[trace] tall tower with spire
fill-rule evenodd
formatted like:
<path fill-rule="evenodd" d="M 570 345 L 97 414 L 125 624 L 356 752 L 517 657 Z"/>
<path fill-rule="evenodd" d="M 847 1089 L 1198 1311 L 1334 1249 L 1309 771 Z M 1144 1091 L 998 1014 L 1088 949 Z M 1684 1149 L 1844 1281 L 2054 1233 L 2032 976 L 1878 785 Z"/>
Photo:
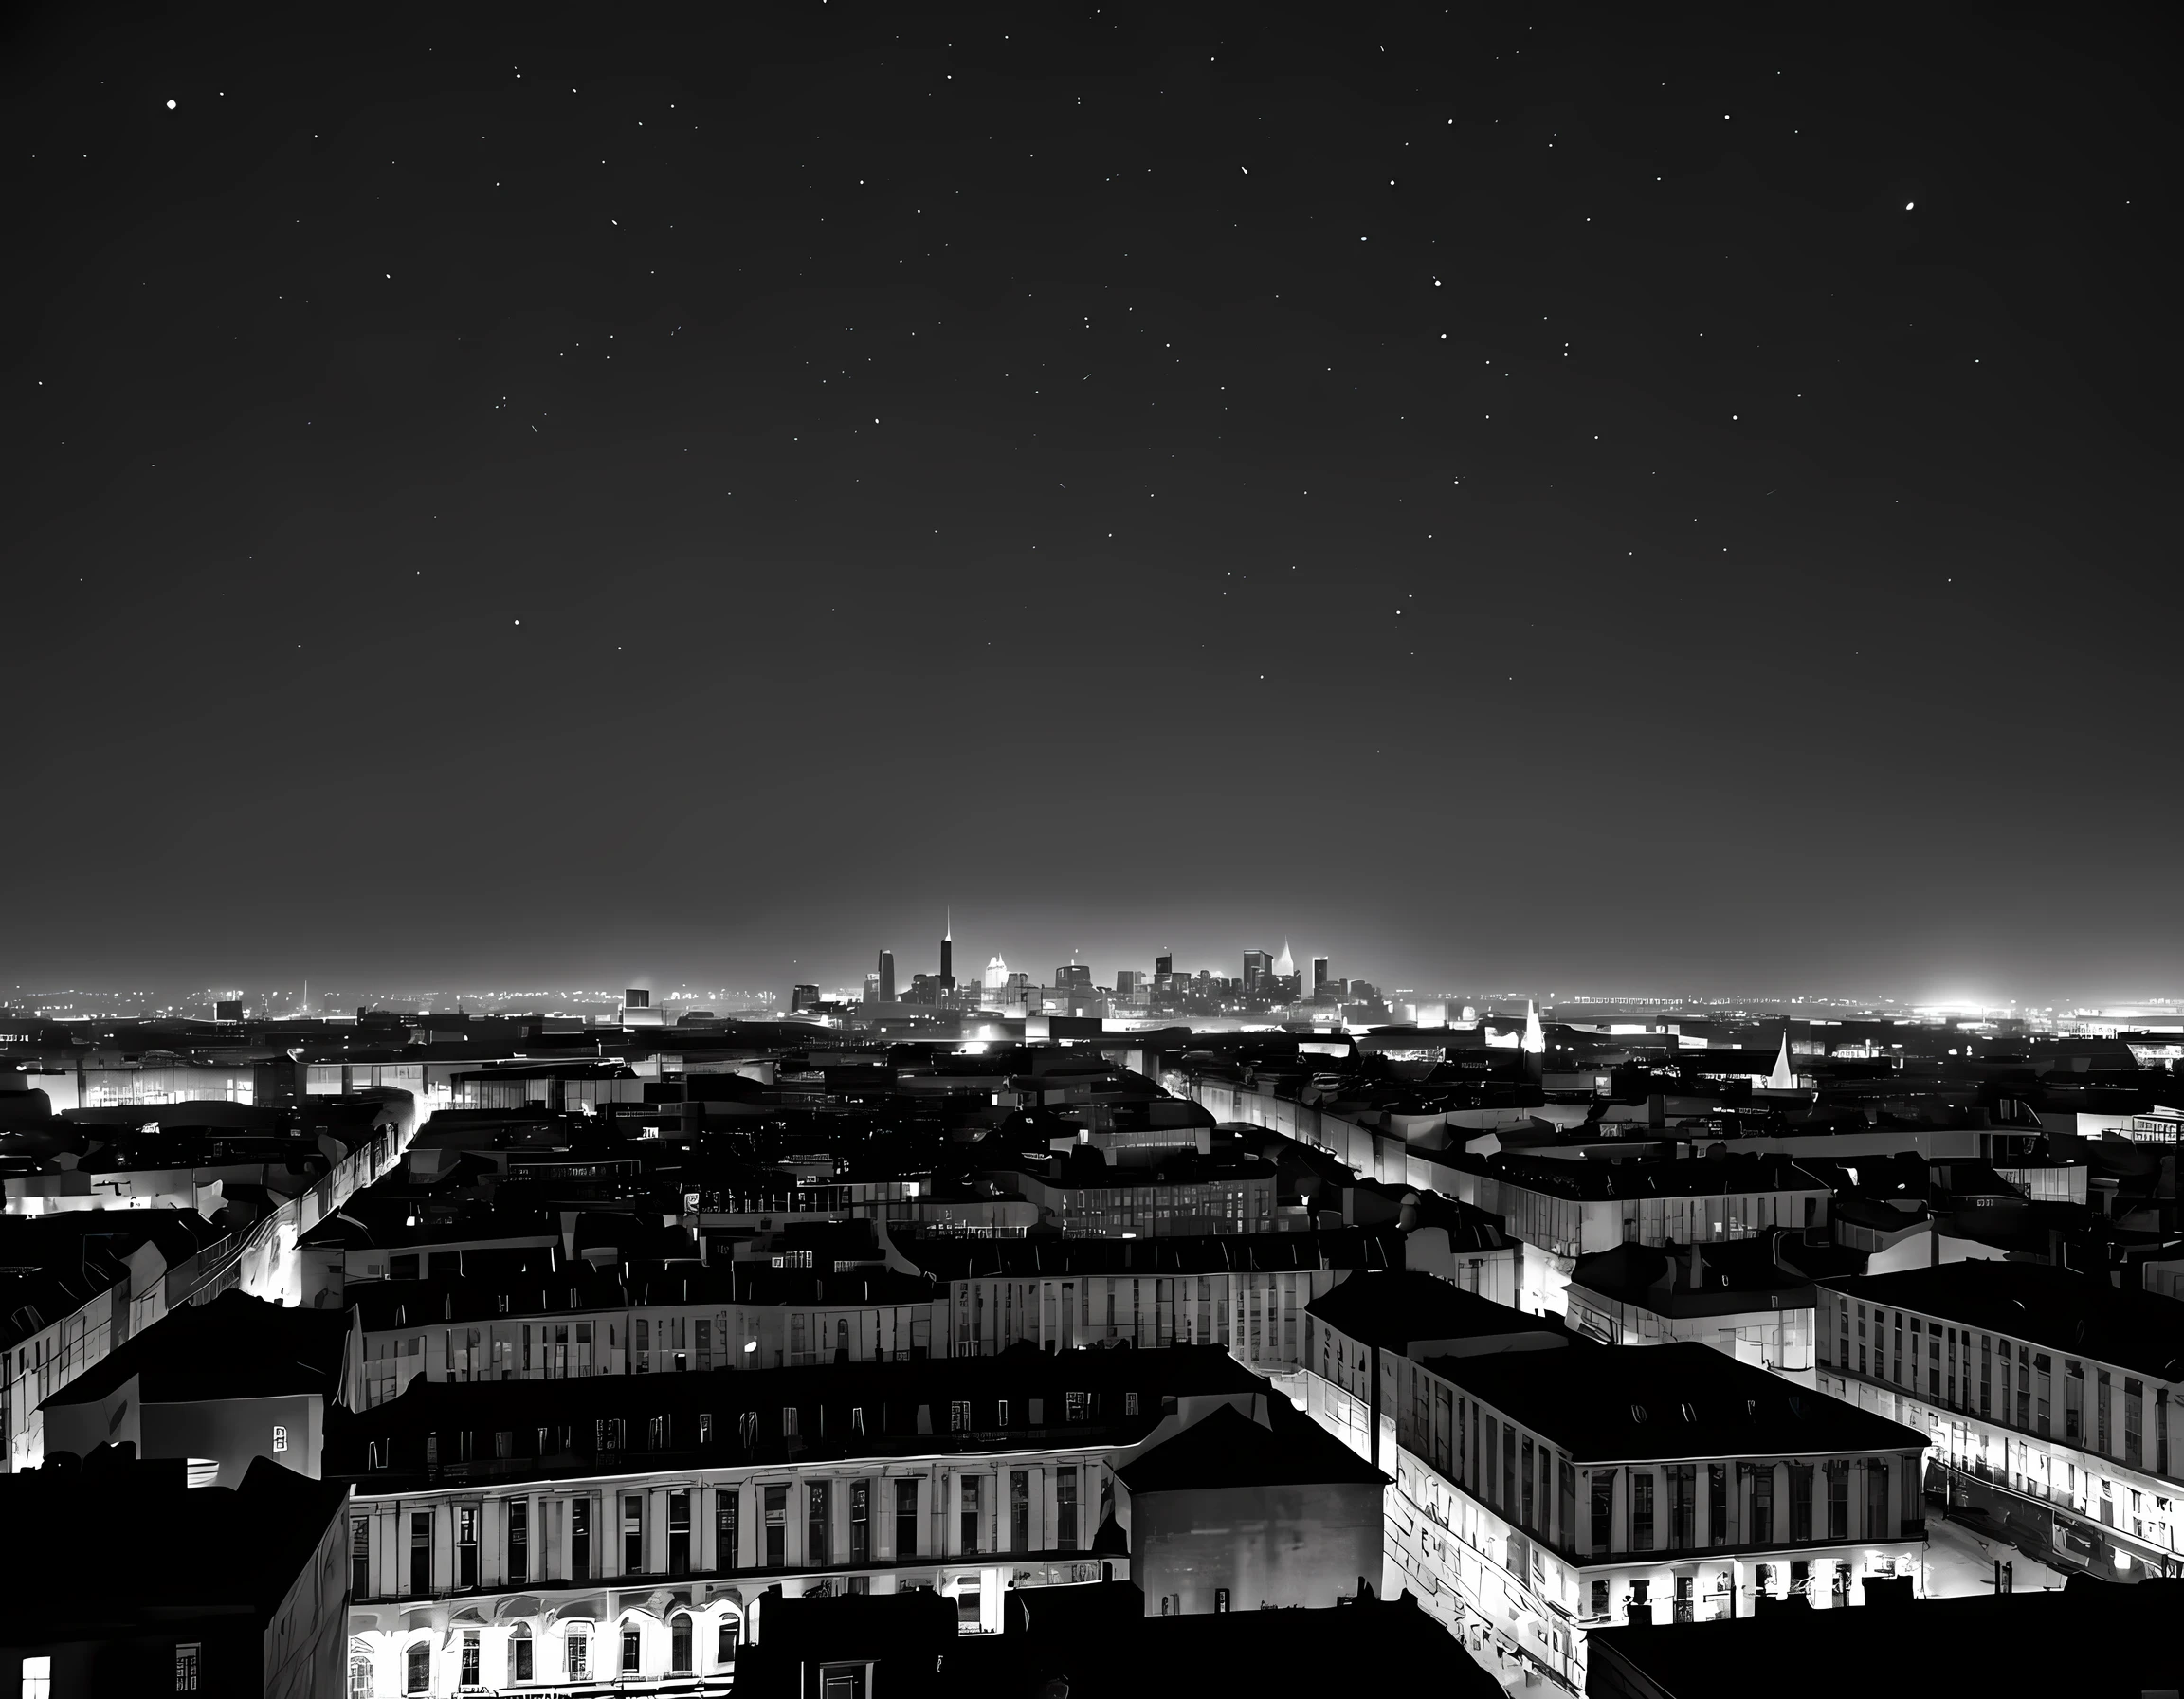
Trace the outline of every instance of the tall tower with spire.
<path fill-rule="evenodd" d="M 944 989 L 953 990 L 956 982 L 953 973 L 952 910 L 944 910 L 944 932 L 940 943 L 939 965 L 939 979 Z"/>

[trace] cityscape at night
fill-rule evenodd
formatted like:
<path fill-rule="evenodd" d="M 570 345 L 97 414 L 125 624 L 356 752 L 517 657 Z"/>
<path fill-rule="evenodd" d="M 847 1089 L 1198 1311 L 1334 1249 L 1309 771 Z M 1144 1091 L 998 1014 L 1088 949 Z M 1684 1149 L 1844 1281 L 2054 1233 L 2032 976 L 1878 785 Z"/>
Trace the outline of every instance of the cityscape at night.
<path fill-rule="evenodd" d="M 1483 1699 L 1856 1699 L 1960 1680 L 1981 1699 L 2176 1699 L 2184 1690 L 2184 810 L 2162 751 L 2179 677 L 2179 19 L 2157 9 L 1050 6 L 82 8 L 39 1 L 0 10 L 0 128 L 11 212 L 0 376 L 9 495 L 0 509 L 0 1699 L 1189 1699 L 1229 1690 Z"/>

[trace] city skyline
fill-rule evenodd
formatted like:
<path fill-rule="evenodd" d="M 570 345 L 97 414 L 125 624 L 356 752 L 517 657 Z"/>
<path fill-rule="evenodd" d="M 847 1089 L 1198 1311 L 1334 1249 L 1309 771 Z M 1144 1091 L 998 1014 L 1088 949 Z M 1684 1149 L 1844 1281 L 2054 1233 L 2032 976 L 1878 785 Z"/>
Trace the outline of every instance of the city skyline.
<path fill-rule="evenodd" d="M 2060 15 L 2029 33 L 1909 19 L 1820 37 L 1790 20 L 1324 18 L 1308 33 L 1184 9 L 1017 20 L 830 6 L 595 34 L 544 14 L 357 38 L 288 11 L 107 32 L 79 13 L 25 14 L 6 75 L 22 217 L 4 411 L 21 495 L 9 513 L 11 746 L 36 825 L 0 838 L 5 977 L 842 977 L 884 938 L 907 950 L 947 903 L 1014 959 L 1143 956 L 1163 941 L 1214 962 L 1282 926 L 1393 983 L 1806 984 L 1916 996 L 2129 994 L 2168 982 L 2184 931 L 2174 797 L 2133 728 L 2163 722 L 2177 591 L 2166 243 L 2175 128 L 2150 80 L 2167 25 L 2115 36 Z"/>

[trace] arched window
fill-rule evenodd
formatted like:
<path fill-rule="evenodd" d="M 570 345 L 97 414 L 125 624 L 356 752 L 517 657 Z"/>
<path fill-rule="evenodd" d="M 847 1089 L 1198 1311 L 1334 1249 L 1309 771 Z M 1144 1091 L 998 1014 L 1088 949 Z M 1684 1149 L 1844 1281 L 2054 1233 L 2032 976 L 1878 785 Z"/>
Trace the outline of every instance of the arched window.
<path fill-rule="evenodd" d="M 530 1627 L 519 1622 L 511 1630 L 507 1653 L 507 1680 L 511 1683 L 526 1683 L 535 1679 L 534 1644 Z"/>
<path fill-rule="evenodd" d="M 693 1669 L 693 1624 L 689 1615 L 682 1612 L 674 1617 L 671 1624 L 670 1644 L 670 1672 L 679 1674 L 691 1672 Z"/>
<path fill-rule="evenodd" d="M 734 1665 L 739 1645 L 742 1623 L 741 1616 L 732 1613 L 721 1617 L 719 1621 L 716 1660 L 720 1665 Z"/>
<path fill-rule="evenodd" d="M 371 1699 L 375 1690 L 375 1682 L 372 1657 L 366 1652 L 352 1650 L 349 1659 L 349 1680 L 348 1689 L 351 1699 Z"/>
<path fill-rule="evenodd" d="M 590 1671 L 589 1630 L 582 1628 L 571 1628 L 565 1636 L 566 1676 L 572 1680 L 588 1679 Z"/>
<path fill-rule="evenodd" d="M 632 1676 L 641 1673 L 642 1656 L 642 1634 L 636 1623 L 626 1623 L 622 1630 L 620 1651 L 620 1673 L 625 1676 Z"/>
<path fill-rule="evenodd" d="M 430 1651 L 428 1642 L 421 1640 L 410 1645 L 406 1653 L 406 1674 L 405 1692 L 411 1694 L 428 1692 L 430 1682 Z"/>

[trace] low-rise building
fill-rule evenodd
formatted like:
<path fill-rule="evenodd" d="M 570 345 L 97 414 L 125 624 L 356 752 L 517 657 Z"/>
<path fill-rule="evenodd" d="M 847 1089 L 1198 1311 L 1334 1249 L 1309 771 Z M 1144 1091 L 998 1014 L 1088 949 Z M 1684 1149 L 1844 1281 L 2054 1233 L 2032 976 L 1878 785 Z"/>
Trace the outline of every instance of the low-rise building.
<path fill-rule="evenodd" d="M 2184 1307 L 2175 1301 L 2052 1266 L 1979 1259 L 1825 1283 L 1821 1295 L 1818 1376 L 1823 1390 L 1923 1431 L 1932 1441 L 1930 1489 L 1956 1515 L 1979 1522 L 2045 1561 L 2119 1580 L 2184 1572 Z"/>
<path fill-rule="evenodd" d="M 155 1326 L 135 1335 L 43 1403 L 46 1452 L 84 1455 L 104 1444 L 128 1444 L 138 1458 L 186 1461 L 193 1484 L 239 1487 L 258 1457 L 316 1480 L 320 1474 L 322 1437 L 328 1410 L 343 1400 L 355 1338 L 354 1318 L 342 1312 L 283 1307 L 231 1289 L 207 1304 L 184 1306 Z"/>
<path fill-rule="evenodd" d="M 1814 1607 L 1847 1604 L 1866 1577 L 1917 1576 L 1923 1534 L 1920 1466 L 1926 1435 L 1877 1414 L 1796 1387 L 1702 1344 L 1683 1343 L 1646 1347 L 1574 1344 L 1563 1351 L 1495 1352 L 1392 1361 L 1397 1443 L 1388 1550 L 1388 1587 L 1407 1586 L 1477 1653 L 1515 1663 L 1572 1692 L 1584 1689 L 1586 1631 L 1623 1621 L 1701 1622 L 1753 1614 L 1760 1599 L 1798 1599 Z"/>
<path fill-rule="evenodd" d="M 1629 1242 L 1577 1260 L 1569 1278 L 1569 1322 L 1575 1330 L 1603 1343 L 1647 1344 L 1687 1340 L 1708 1344 L 1738 1359 L 1811 1386 L 1813 1382 L 1815 1285 L 1800 1259 L 1831 1273 L 1844 1265 L 1863 1266 L 1864 1256 L 1823 1242 L 1807 1245 L 1802 1234 L 1775 1229 L 1758 1238 L 1705 1244 L 1648 1246 Z"/>
<path fill-rule="evenodd" d="M 1303 1386 L 1305 1412 L 1362 1458 L 1376 1465 L 1393 1457 L 1396 1442 L 1393 1414 L 1394 1361 L 1485 1351 L 1560 1349 L 1571 1342 L 1558 1319 L 1533 1315 L 1474 1294 L 1429 1272 L 1403 1270 L 1358 1274 L 1306 1306 Z"/>
<path fill-rule="evenodd" d="M 263 1458 L 246 1470 L 239 1486 L 192 1489 L 183 1462 L 136 1462 L 120 1445 L 0 1480 L 0 1519 L 11 1532 L 0 1550 L 0 1678 L 27 1699 L 82 1694 L 211 1693 L 279 1699 L 341 1699 L 346 1638 L 343 1488 L 315 1482 Z"/>
<path fill-rule="evenodd" d="M 994 1354 L 1019 1343 L 1063 1352 L 1083 1345 L 1157 1347 L 1178 1343 L 1219 1345 L 1295 1397 L 1302 1391 L 1295 1379 L 1305 1364 L 1302 1321 L 1307 1306 L 1356 1272 L 1401 1267 L 1406 1235 L 1392 1224 L 1381 1228 L 1135 1240 L 1109 1239 L 988 1241 L 921 1238 L 900 1241 L 904 1255 L 941 1284 L 949 1300 L 948 1347 L 958 1355 Z"/>
<path fill-rule="evenodd" d="M 1511 1155 L 1450 1155 L 1442 1160 L 1451 1192 L 1461 1200 L 1502 1217 L 1508 1233 L 1523 1241 L 1521 1307 L 1540 1313 L 1562 1313 L 1567 1307 L 1567 1285 L 1576 1260 L 1629 1241 L 1647 1246 L 1704 1244 L 1755 1237 L 1773 1228 L 1822 1228 L 1828 1221 L 1831 1193 L 1827 1183 L 1780 1156 L 1743 1155 L 1599 1160 Z"/>
<path fill-rule="evenodd" d="M 1230 1407 L 1218 1410 L 1117 1471 L 1116 1514 L 1131 1553 L 1133 1578 L 1152 1614 L 1166 1616 L 1231 1611 L 1326 1607 L 1353 1601 L 1376 1586 L 1381 1568 L 1382 1492 L 1389 1478 L 1357 1457 L 1283 1398 L 1276 1398 L 1255 1418 Z"/>
<path fill-rule="evenodd" d="M 331 1424 L 326 1475 L 352 1484 L 352 1695 L 448 1694 L 477 1687 L 610 1685 L 637 1693 L 731 1672 L 750 1603 L 766 1588 L 791 1597 L 928 1588 L 949 1598 L 966 1633 L 998 1633 L 1006 1591 L 1126 1575 L 1130 1559 L 1110 1520 L 1113 1469 L 1226 1405 L 1264 1421 L 1269 1389 L 1221 1351 L 1180 1346 L 1165 1350 L 1016 1352 L 1005 1356 L 513 1384 L 419 1382 L 397 1399 Z"/>

